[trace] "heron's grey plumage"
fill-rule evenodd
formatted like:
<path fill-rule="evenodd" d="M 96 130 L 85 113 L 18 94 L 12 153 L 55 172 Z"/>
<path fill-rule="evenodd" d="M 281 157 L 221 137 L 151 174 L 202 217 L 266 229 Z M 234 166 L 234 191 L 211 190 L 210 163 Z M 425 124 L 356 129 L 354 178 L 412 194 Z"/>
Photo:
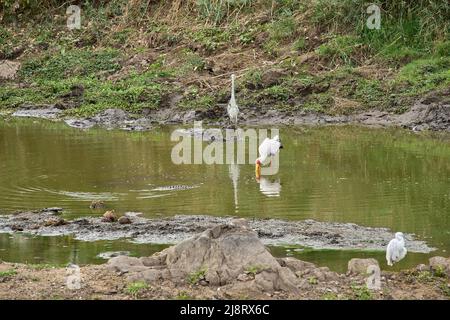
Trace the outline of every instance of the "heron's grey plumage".
<path fill-rule="evenodd" d="M 238 121 L 239 110 L 238 106 L 236 102 L 235 93 L 235 76 L 233 73 L 231 77 L 232 82 L 231 89 L 231 97 L 228 104 L 227 109 L 228 115 L 230 119 L 231 122 L 236 125 Z"/>

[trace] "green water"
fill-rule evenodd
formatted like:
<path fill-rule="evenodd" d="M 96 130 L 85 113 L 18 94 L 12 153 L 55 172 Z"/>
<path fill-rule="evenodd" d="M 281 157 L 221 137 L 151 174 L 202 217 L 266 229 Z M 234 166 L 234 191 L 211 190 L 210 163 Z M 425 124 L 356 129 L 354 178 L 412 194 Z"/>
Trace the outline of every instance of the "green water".
<path fill-rule="evenodd" d="M 450 246 L 450 138 L 445 135 L 417 134 L 397 129 L 373 129 L 343 126 L 312 128 L 279 128 L 284 147 L 280 154 L 280 169 L 277 175 L 266 180 L 260 185 L 254 180 L 254 165 L 246 165 L 174 165 L 171 160 L 171 149 L 177 143 L 170 140 L 170 134 L 176 128 L 168 127 L 143 133 L 96 129 L 83 132 L 60 123 L 25 120 L 0 121 L 0 212 L 7 213 L 17 210 L 55 206 L 63 207 L 67 218 L 102 214 L 89 209 L 90 202 L 95 199 L 103 199 L 109 208 L 121 213 L 127 211 L 143 212 L 146 217 L 157 217 L 181 214 L 229 215 L 263 218 L 271 217 L 295 220 L 310 219 L 325 221 L 351 222 L 367 226 L 384 227 L 414 234 L 439 250 L 432 254 L 448 254 Z M 126 241 L 88 243 L 76 241 L 68 237 L 48 238 L 19 235 L 0 234 L 0 259 L 21 262 L 65 263 L 70 261 L 80 263 L 98 263 L 97 254 L 104 251 L 128 250 L 135 255 L 150 254 L 162 248 L 157 245 L 132 244 Z M 373 256 L 383 262 L 383 252 L 296 250 L 278 247 L 270 249 L 277 255 L 292 255 L 340 270 L 344 269 L 349 258 L 357 256 Z M 405 267 L 426 261 L 428 254 L 409 254 L 399 267 Z M 170 185 L 187 185 L 197 187 L 189 190 L 169 191 L 160 188 Z"/>

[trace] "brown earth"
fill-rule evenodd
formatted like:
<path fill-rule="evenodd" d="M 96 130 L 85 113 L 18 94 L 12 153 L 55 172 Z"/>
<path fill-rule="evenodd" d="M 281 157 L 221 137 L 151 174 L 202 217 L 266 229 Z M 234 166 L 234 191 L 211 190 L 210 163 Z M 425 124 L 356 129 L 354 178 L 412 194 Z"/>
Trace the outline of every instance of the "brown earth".
<path fill-rule="evenodd" d="M 67 272 L 65 268 L 50 268 L 38 270 L 32 266 L 21 264 L 14 264 L 3 262 L 0 266 L 0 273 L 6 270 L 14 270 L 17 274 L 6 277 L 0 277 L 0 299 L 31 299 L 35 300 L 82 299 L 100 299 L 117 300 L 144 299 L 181 299 L 185 298 L 200 299 L 240 299 L 244 298 L 253 299 L 364 299 L 365 290 L 358 288 L 364 286 L 366 280 L 361 276 L 347 276 L 340 273 L 334 280 L 317 280 L 316 284 L 312 279 L 310 284 L 295 295 L 281 291 L 270 292 L 252 292 L 243 287 L 231 287 L 223 288 L 216 286 L 204 286 L 200 284 L 193 285 L 189 284 L 180 285 L 166 280 L 158 280 L 136 293 L 129 289 L 131 284 L 123 277 L 106 269 L 103 265 L 81 267 L 82 285 L 81 290 L 69 290 L 66 285 Z M 397 273 L 382 272 L 382 290 L 371 292 L 371 299 L 449 299 L 450 285 L 448 279 L 434 276 L 423 276 L 424 271 L 410 270 Z"/>
<path fill-rule="evenodd" d="M 237 219 L 228 224 L 218 225 L 151 256 L 139 258 L 120 256 L 110 259 L 107 264 L 96 266 L 81 266 L 78 275 L 80 287 L 71 286 L 74 272 L 78 267 L 70 264 L 66 269 L 42 265 L 29 265 L 0 262 L 0 299 L 182 299 L 354 299 L 358 300 L 377 299 L 450 299 L 450 259 L 442 257 L 431 257 L 429 266 L 421 265 L 412 270 L 397 272 L 380 271 L 380 286 L 376 289 L 368 289 L 366 284 L 370 276 L 366 273 L 368 265 L 379 270 L 378 263 L 371 259 L 353 259 L 349 261 L 347 274 L 340 274 L 331 271 L 326 267 L 318 267 L 311 263 L 298 260 L 294 258 L 275 258 L 267 251 L 255 232 L 249 228 L 246 221 L 242 219 Z"/>

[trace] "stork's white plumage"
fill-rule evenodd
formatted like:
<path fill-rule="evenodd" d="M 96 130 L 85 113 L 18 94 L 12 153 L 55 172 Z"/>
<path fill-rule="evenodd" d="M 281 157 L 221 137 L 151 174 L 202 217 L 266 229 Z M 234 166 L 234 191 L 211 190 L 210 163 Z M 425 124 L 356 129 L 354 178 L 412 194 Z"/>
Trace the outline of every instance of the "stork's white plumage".
<path fill-rule="evenodd" d="M 407 249 L 405 248 L 405 244 L 404 237 L 402 232 L 398 232 L 395 234 L 395 238 L 390 241 L 387 247 L 386 254 L 387 265 L 391 266 L 396 262 L 400 261 L 401 260 L 405 257 L 407 253 Z"/>
<path fill-rule="evenodd" d="M 278 135 L 271 139 L 267 138 L 261 143 L 261 144 L 258 149 L 260 157 L 256 159 L 255 163 L 256 167 L 255 169 L 256 177 L 259 178 L 260 176 L 260 169 L 261 165 L 265 165 L 270 159 L 272 157 L 276 155 L 283 146 L 282 147 L 281 141 Z"/>
<path fill-rule="evenodd" d="M 232 83 L 231 88 L 231 97 L 228 104 L 227 109 L 228 114 L 231 122 L 233 122 L 235 126 L 236 125 L 238 120 L 239 109 L 235 98 L 235 76 L 236 75 L 232 74 L 231 79 Z"/>

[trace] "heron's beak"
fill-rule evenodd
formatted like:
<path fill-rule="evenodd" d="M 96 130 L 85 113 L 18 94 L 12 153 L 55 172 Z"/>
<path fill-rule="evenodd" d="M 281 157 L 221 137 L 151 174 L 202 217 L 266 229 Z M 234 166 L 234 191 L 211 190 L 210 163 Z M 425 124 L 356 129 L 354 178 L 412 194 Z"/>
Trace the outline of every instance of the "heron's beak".
<path fill-rule="evenodd" d="M 259 163 L 256 163 L 255 168 L 255 173 L 256 179 L 259 179 L 261 175 L 261 167 Z"/>

